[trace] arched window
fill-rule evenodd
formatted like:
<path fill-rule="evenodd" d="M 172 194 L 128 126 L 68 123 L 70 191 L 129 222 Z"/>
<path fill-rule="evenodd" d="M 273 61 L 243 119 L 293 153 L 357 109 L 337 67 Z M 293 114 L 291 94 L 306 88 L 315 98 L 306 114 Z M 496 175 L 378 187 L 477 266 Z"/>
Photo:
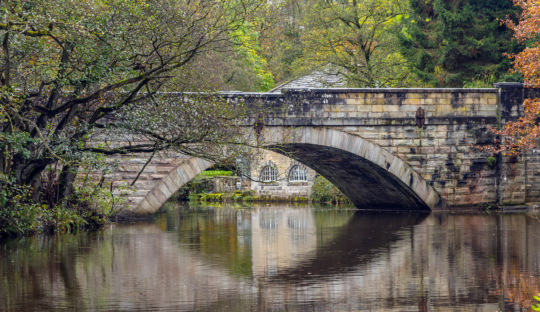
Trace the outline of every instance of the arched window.
<path fill-rule="evenodd" d="M 264 182 L 273 182 L 277 180 L 278 178 L 278 173 L 277 169 L 273 166 L 272 165 L 268 165 L 263 168 L 261 172 L 261 181 Z"/>
<path fill-rule="evenodd" d="M 290 170 L 289 179 L 290 182 L 303 182 L 307 181 L 307 174 L 305 168 L 301 166 L 297 165 Z"/>

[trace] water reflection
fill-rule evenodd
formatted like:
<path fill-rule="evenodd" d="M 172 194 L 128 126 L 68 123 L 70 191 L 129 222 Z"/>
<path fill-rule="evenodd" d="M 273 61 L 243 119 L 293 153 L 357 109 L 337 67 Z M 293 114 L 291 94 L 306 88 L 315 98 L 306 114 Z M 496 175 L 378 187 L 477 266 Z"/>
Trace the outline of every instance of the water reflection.
<path fill-rule="evenodd" d="M 540 227 L 538 221 L 523 214 L 465 214 L 369 213 L 350 210 L 319 210 L 306 207 L 273 206 L 239 209 L 201 207 L 165 210 L 152 221 L 112 225 L 95 232 L 82 232 L 72 235 L 48 235 L 0 241 L 0 311 L 106 310 L 111 311 L 186 310 L 215 311 L 272 310 L 457 311 L 520 311 L 520 307 L 530 307 L 532 295 L 539 293 Z"/>

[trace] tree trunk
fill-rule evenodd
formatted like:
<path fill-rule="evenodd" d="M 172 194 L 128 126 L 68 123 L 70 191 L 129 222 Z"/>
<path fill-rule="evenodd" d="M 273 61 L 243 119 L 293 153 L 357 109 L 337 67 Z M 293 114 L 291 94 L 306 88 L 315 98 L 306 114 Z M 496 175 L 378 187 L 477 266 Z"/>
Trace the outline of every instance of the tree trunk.
<path fill-rule="evenodd" d="M 79 168 L 78 167 L 63 166 L 59 179 L 59 189 L 58 200 L 59 202 L 68 197 L 72 194 L 73 190 L 73 183 L 75 180 Z"/>

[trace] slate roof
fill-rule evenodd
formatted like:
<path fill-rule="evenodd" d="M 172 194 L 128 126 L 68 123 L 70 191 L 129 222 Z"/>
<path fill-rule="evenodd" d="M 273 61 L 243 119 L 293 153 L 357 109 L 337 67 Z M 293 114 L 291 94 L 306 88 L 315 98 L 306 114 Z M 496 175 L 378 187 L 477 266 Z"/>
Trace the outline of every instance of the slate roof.
<path fill-rule="evenodd" d="M 317 70 L 305 76 L 300 77 L 288 82 L 284 83 L 273 89 L 268 92 L 273 93 L 280 93 L 284 89 L 307 88 L 341 88 L 346 87 L 346 82 L 343 76 L 336 72 L 332 73 L 332 72 L 329 73 L 321 70 Z"/>

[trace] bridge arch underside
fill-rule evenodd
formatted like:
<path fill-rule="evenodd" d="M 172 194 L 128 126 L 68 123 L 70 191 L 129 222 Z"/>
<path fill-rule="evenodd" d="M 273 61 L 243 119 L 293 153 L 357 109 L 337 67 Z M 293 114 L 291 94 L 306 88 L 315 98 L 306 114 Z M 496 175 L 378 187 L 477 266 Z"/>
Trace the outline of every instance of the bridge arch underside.
<path fill-rule="evenodd" d="M 319 173 L 342 191 L 358 209 L 399 211 L 400 210 L 431 210 L 427 203 L 406 184 L 388 170 L 391 164 L 387 164 L 388 169 L 382 167 L 361 156 L 333 147 L 309 144 L 298 143 L 281 145 L 275 151 L 295 159 Z M 414 175 L 410 175 L 409 181 L 412 187 L 414 181 Z"/>
<path fill-rule="evenodd" d="M 405 162 L 379 146 L 358 136 L 341 131 L 328 128 L 305 128 L 296 133 L 294 142 L 267 147 L 268 149 L 288 156 L 311 168 L 325 177 L 342 191 L 358 209 L 396 211 L 424 211 L 446 209 L 445 203 L 434 188 Z M 179 164 L 158 179 L 154 179 L 155 174 L 150 174 L 153 181 L 141 181 L 137 192 L 127 196 L 131 203 L 131 211 L 137 214 L 154 213 L 179 189 L 200 173 L 213 164 L 208 161 L 196 158 L 182 159 Z M 274 127 L 265 135 L 278 138 L 285 132 L 279 127 Z"/>

